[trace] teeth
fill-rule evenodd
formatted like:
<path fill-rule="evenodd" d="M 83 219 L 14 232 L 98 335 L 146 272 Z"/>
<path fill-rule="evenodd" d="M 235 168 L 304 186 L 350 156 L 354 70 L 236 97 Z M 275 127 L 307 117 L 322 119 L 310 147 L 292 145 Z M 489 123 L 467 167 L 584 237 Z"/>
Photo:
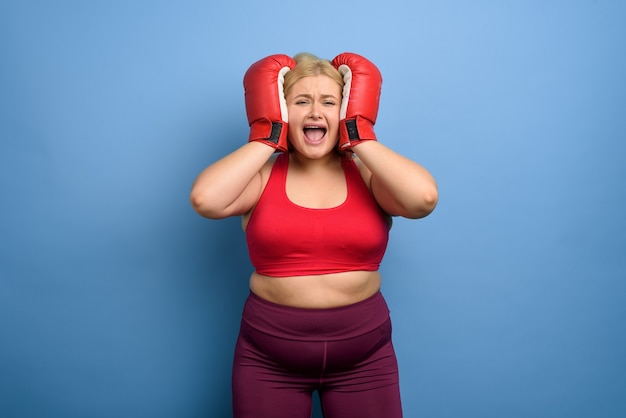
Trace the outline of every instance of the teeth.
<path fill-rule="evenodd" d="M 318 126 L 305 126 L 304 129 L 304 134 L 307 139 L 313 143 L 319 143 L 323 138 L 326 133 L 326 128 L 325 128 Z"/>

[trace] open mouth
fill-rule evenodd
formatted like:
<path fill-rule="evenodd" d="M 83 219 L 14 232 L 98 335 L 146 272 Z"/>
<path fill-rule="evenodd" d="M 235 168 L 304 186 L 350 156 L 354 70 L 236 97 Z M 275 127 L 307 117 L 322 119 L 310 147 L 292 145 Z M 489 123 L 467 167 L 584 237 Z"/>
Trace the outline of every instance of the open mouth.
<path fill-rule="evenodd" d="M 317 126 L 305 126 L 303 130 L 305 137 L 308 143 L 316 144 L 321 143 L 327 131 L 327 129 L 323 127 Z"/>

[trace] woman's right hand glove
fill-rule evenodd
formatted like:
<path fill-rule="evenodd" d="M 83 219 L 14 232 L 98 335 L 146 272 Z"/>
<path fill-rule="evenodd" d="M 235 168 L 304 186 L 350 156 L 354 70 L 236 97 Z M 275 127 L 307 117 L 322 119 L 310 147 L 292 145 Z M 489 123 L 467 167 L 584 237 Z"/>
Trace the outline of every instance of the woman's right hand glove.
<path fill-rule="evenodd" d="M 280 151 L 287 151 L 288 147 L 288 121 L 287 108 L 283 88 L 284 75 L 295 66 L 295 62 L 291 57 L 281 54 L 275 54 L 262 59 L 251 65 L 245 74 L 243 82 L 244 86 L 246 111 L 250 129 L 249 142 L 256 141 L 262 142 Z"/>

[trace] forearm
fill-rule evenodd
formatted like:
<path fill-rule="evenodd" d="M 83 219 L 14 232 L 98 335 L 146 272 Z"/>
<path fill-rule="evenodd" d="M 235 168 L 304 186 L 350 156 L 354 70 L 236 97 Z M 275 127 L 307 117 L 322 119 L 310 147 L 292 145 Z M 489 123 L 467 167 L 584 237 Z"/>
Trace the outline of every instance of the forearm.
<path fill-rule="evenodd" d="M 392 215 L 401 216 L 409 218 L 420 218 L 430 214 L 437 204 L 438 196 L 438 191 L 436 183 L 432 175 L 423 167 L 417 163 L 399 154 L 377 141 L 365 141 L 354 147 L 354 151 L 362 162 L 372 174 L 370 182 L 373 194 L 381 206 Z"/>
<path fill-rule="evenodd" d="M 250 209 L 254 201 L 254 179 L 258 181 L 260 189 L 260 178 L 259 171 L 276 150 L 260 142 L 250 142 L 205 168 L 196 179 L 192 187 L 190 198 L 193 208 L 202 215 L 211 218 L 222 218 L 228 216 L 240 214 Z"/>

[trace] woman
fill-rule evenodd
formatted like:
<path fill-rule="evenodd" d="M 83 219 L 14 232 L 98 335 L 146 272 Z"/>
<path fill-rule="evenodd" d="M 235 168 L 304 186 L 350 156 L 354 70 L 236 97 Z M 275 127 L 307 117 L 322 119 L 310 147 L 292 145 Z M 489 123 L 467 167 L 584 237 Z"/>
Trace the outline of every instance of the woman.
<path fill-rule="evenodd" d="M 377 114 L 382 79 L 376 66 L 365 58 L 351 53 L 340 54 L 331 62 L 305 53 L 294 56 L 274 55 L 252 64 L 244 78 L 246 109 L 251 128 L 249 142 L 204 170 L 197 178 L 191 192 L 191 204 L 199 214 L 214 219 L 241 215 L 254 271 L 250 279 L 251 292 L 245 304 L 233 368 L 233 403 L 234 417 L 311 417 L 311 393 L 318 390 L 325 418 L 394 418 L 402 416 L 396 359 L 391 340 L 390 313 L 380 292 L 381 278 L 378 269 L 386 248 L 392 215 L 418 219 L 432 212 L 439 196 L 434 178 L 422 167 L 378 142 L 373 128 Z"/>

